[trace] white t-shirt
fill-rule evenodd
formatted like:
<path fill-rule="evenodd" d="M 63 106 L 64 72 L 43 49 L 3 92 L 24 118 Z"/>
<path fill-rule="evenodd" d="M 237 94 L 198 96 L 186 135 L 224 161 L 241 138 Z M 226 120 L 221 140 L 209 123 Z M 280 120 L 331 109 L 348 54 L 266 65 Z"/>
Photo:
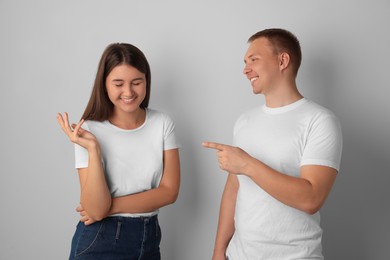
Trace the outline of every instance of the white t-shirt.
<path fill-rule="evenodd" d="M 100 145 L 101 151 L 102 162 L 105 175 L 112 197 L 117 197 L 141 192 L 158 187 L 162 176 L 163 168 L 163 151 L 177 148 L 179 147 L 175 137 L 175 127 L 174 123 L 169 116 L 160 112 L 150 109 L 146 109 L 146 120 L 140 127 L 130 130 L 121 129 L 112 124 L 107 120 L 102 122 L 94 121 L 86 121 L 82 127 L 95 135 Z M 75 145 L 75 164 L 76 168 L 83 168 L 88 167 L 88 153 L 86 149 L 78 145 Z M 136 214 L 118 214 L 122 216 L 148 216 L 156 214 L 159 211 Z"/>
<path fill-rule="evenodd" d="M 234 144 L 272 168 L 287 175 L 300 177 L 300 167 L 304 165 L 323 165 L 339 170 L 342 148 L 342 136 L 339 122 L 332 112 L 321 106 L 304 98 L 290 105 L 278 108 L 258 107 L 243 114 L 237 121 L 234 128 Z M 319 212 L 312 215 L 288 206 L 273 198 L 248 177 L 238 174 L 239 185 L 235 213 L 235 232 L 229 244 L 227 251 L 230 260 L 247 260 L 260 259 L 264 260 L 323 259 L 321 242 L 322 232 Z"/>

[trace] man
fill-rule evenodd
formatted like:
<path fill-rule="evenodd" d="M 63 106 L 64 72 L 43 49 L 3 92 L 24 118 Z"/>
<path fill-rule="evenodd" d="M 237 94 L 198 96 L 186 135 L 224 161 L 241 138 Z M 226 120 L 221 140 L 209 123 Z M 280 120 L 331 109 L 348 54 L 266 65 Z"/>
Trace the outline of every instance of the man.
<path fill-rule="evenodd" d="M 301 51 L 298 39 L 291 33 L 283 29 L 266 29 L 255 34 L 248 39 L 249 47 L 245 55 L 245 64 L 244 73 L 250 81 L 255 94 L 264 94 L 265 104 L 241 115 L 234 126 L 234 146 L 230 146 L 211 142 L 202 143 L 204 147 L 216 149 L 220 168 L 229 173 L 221 202 L 219 221 L 213 256 L 213 260 L 226 259 L 234 260 L 261 259 L 289 260 L 296 259 L 323 259 L 321 243 L 322 231 L 320 224 L 319 210 L 324 203 L 333 185 L 339 169 L 342 147 L 342 138 L 339 123 L 334 114 L 325 108 L 303 97 L 297 89 L 296 78 L 301 61 Z"/>

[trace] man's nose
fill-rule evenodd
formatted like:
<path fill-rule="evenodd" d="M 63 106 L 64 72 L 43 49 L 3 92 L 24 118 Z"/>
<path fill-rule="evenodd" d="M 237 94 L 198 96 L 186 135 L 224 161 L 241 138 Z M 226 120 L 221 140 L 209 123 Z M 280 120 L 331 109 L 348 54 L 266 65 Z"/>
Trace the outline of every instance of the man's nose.
<path fill-rule="evenodd" d="M 245 75 L 251 71 L 251 69 L 247 63 L 244 67 L 243 72 Z"/>

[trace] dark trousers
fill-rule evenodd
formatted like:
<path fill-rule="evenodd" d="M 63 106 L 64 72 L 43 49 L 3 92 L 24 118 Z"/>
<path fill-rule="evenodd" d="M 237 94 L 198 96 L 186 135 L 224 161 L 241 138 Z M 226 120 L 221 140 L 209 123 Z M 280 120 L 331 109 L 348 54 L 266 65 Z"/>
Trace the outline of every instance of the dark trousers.
<path fill-rule="evenodd" d="M 161 230 L 158 221 L 157 215 L 150 217 L 139 217 L 135 218 L 129 217 L 108 217 L 100 221 L 87 226 L 80 222 L 78 223 L 76 231 L 72 240 L 72 246 L 69 260 L 97 260 L 101 259 L 108 260 L 161 260 L 160 252 Z"/>

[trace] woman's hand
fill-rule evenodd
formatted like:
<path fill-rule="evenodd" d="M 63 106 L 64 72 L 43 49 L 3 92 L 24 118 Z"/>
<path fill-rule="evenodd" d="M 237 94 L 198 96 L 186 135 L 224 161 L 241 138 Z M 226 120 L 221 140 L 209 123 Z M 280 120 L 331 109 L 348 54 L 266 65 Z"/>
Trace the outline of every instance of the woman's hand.
<path fill-rule="evenodd" d="M 70 141 L 83 147 L 87 149 L 88 150 L 96 148 L 98 148 L 98 142 L 96 138 L 93 134 L 86 130 L 82 128 L 81 127 L 84 122 L 84 118 L 77 124 L 72 124 L 72 126 L 71 127 L 69 121 L 68 116 L 69 115 L 65 112 L 63 117 L 59 112 L 57 116 L 57 121 L 63 130 L 70 140 Z"/>
<path fill-rule="evenodd" d="M 90 225 L 96 222 L 97 220 L 94 219 L 90 217 L 86 211 L 85 211 L 81 205 L 79 205 L 76 209 L 77 213 L 78 211 L 80 215 L 81 216 L 80 221 L 84 223 L 86 225 Z"/>

